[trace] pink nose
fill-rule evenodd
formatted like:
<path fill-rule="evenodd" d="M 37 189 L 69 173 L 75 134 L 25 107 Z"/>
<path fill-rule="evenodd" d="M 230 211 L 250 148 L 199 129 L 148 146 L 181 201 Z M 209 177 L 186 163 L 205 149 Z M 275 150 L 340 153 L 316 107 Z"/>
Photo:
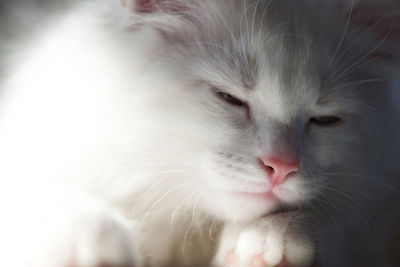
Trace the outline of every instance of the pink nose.
<path fill-rule="evenodd" d="M 278 185 L 284 183 L 287 178 L 291 175 L 296 173 L 298 171 L 299 167 L 297 162 L 289 162 L 273 157 L 268 157 L 264 158 L 260 158 L 260 164 L 261 162 L 263 168 L 266 170 L 268 178 L 273 186 Z"/>

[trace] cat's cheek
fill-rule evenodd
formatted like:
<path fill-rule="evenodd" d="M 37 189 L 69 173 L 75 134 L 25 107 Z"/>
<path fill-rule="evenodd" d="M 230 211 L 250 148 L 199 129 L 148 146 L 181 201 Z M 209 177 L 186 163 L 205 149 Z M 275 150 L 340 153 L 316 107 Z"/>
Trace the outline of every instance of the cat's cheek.
<path fill-rule="evenodd" d="M 318 188 L 313 181 L 313 178 L 307 177 L 305 178 L 300 178 L 287 181 L 287 182 L 280 187 L 274 189 L 274 193 L 280 200 L 286 204 L 297 206 L 297 205 L 302 204 L 311 200 L 318 190 Z"/>
<path fill-rule="evenodd" d="M 305 163 L 306 168 L 313 173 L 315 173 L 328 168 L 331 166 L 333 161 L 337 155 L 336 151 L 340 150 L 341 142 L 337 142 L 338 134 L 331 133 L 318 128 L 314 127 L 316 129 L 310 129 L 309 133 L 305 147 L 304 155 Z"/>

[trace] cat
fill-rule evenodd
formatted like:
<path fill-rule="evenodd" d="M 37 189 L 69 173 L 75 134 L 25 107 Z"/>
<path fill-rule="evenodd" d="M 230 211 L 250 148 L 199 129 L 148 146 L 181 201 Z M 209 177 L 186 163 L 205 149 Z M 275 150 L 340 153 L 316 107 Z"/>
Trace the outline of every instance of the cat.
<path fill-rule="evenodd" d="M 11 29 L 1 44 L 3 77 L 0 89 L 0 145 L 1 209 L 4 215 L 1 227 L 1 261 L 4 266 L 78 267 L 111 266 L 159 267 L 168 266 L 310 266 L 313 261 L 315 266 L 395 266 L 387 252 L 395 218 L 387 215 L 396 212 L 399 199 L 399 107 L 398 22 L 395 15 L 399 8 L 399 2 L 288 0 L 102 0 L 58 4 L 39 15 L 34 11 L 35 5 L 17 5 L 5 20 Z M 10 32 L 21 32 L 21 36 L 8 37 Z"/>

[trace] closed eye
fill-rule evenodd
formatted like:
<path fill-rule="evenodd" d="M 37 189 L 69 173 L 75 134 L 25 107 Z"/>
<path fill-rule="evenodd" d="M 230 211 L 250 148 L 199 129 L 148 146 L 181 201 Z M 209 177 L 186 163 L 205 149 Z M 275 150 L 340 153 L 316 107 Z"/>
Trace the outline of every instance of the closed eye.
<path fill-rule="evenodd" d="M 228 103 L 232 105 L 239 106 L 244 106 L 245 104 L 246 103 L 242 101 L 236 97 L 233 96 L 227 93 L 221 91 L 217 91 L 216 93 L 219 98 Z"/>
<path fill-rule="evenodd" d="M 343 120 L 339 117 L 335 116 L 315 116 L 310 119 L 310 122 L 318 126 L 324 127 L 329 126 L 335 126 L 339 124 Z"/>

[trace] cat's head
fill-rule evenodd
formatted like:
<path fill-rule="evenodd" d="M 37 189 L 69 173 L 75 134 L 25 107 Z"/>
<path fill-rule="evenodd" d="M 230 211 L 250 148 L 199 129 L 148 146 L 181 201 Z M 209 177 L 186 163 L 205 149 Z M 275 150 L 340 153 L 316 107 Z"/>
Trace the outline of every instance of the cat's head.
<path fill-rule="evenodd" d="M 162 97 L 157 100 L 159 112 L 159 130 L 150 135 L 156 147 L 153 160 L 169 158 L 171 163 L 168 168 L 182 168 L 185 178 L 167 185 L 172 189 L 185 188 L 185 201 L 219 217 L 242 221 L 253 219 L 273 211 L 282 206 L 299 207 L 323 192 L 340 196 L 340 191 L 349 192 L 361 190 L 366 180 L 383 173 L 382 164 L 390 164 L 390 160 L 381 158 L 390 156 L 386 139 L 393 137 L 388 115 L 392 111 L 388 101 L 390 94 L 388 82 L 397 56 L 392 46 L 395 42 L 398 23 L 385 4 L 375 6 L 377 13 L 371 16 L 371 7 L 363 3 L 354 3 L 348 6 L 335 4 L 330 1 L 284 1 L 250 0 L 246 1 L 160 0 L 124 0 L 123 4 L 129 11 L 130 28 L 145 28 L 158 33 L 160 45 L 154 57 L 171 76 L 168 84 L 162 84 Z"/>

